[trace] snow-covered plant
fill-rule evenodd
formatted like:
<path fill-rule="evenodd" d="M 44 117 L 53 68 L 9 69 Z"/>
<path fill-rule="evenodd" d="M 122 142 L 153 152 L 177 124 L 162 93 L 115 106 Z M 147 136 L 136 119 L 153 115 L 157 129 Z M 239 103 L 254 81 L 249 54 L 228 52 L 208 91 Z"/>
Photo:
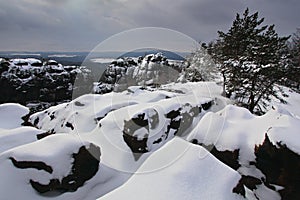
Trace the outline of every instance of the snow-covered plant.
<path fill-rule="evenodd" d="M 183 70 L 185 80 L 193 82 L 198 81 L 212 81 L 216 79 L 217 77 L 218 71 L 215 63 L 211 57 L 204 48 L 198 48 L 198 49 L 188 56 L 187 55 L 186 61 L 186 65 L 184 68 L 184 72 Z"/>

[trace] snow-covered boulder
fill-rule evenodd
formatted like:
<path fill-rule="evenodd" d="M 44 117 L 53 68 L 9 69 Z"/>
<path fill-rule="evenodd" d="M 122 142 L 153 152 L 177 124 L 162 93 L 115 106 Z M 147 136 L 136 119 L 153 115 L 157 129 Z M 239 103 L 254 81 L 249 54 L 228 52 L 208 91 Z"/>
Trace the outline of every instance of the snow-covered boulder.
<path fill-rule="evenodd" d="M 55 135 L 39 141 L 15 148 L 0 154 L 0 171 L 1 177 L 0 186 L 1 196 L 5 199 L 32 199 L 31 196 L 35 196 L 32 190 L 35 190 L 38 194 L 43 195 L 58 196 L 66 192 L 73 192 L 84 185 L 86 181 L 90 180 L 98 172 L 100 159 L 100 148 L 91 143 L 85 142 L 75 137 L 68 135 Z M 18 188 L 13 192 L 11 192 L 10 188 Z"/>
<path fill-rule="evenodd" d="M 210 107 L 204 109 L 203 106 L 212 102 L 212 99 L 201 99 L 193 100 L 190 96 L 185 97 L 181 97 L 165 99 L 157 102 L 147 103 L 143 103 L 119 109 L 109 113 L 106 117 L 99 121 L 99 124 L 93 131 L 95 141 L 99 141 L 100 145 L 103 141 L 103 137 L 107 138 L 112 147 L 114 146 L 127 153 L 128 160 L 132 160 L 133 163 L 139 159 L 144 153 L 153 152 L 162 146 L 171 139 L 177 136 L 185 137 L 185 136 L 193 127 Z M 109 157 L 109 154 L 103 153 L 103 158 L 113 162 Z M 116 152 L 115 157 L 124 157 L 124 153 L 117 154 Z M 111 151 L 110 149 L 106 151 L 105 147 L 103 145 L 103 152 L 107 152 Z M 99 135 L 99 140 L 95 139 L 97 135 Z M 114 165 L 112 162 L 110 165 Z"/>

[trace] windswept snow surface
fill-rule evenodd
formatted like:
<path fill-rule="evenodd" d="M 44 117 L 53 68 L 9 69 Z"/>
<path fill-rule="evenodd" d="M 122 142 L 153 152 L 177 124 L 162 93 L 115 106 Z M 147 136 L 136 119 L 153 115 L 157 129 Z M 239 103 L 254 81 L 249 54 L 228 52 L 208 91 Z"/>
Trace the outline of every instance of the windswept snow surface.
<path fill-rule="evenodd" d="M 238 182 L 240 178 L 239 174 L 219 161 L 217 159 L 207 152 L 207 156 L 203 157 L 200 155 L 207 151 L 202 147 L 191 144 L 179 138 L 175 138 L 150 156 L 130 179 L 122 186 L 98 200 L 113 200 L 117 199 L 146 200 L 167 200 L 165 199 L 180 200 L 184 199 L 187 200 L 203 199 L 218 200 L 231 200 L 244 199 L 242 196 L 232 193 L 232 190 Z M 158 169 L 154 171 L 153 169 Z"/>
<path fill-rule="evenodd" d="M 21 127 L 17 128 L 11 129 L 0 130 L 0 154 L 5 151 L 19 146 L 33 142 L 37 140 L 37 135 L 42 133 L 45 131 L 30 127 Z"/>
<path fill-rule="evenodd" d="M 29 109 L 25 107 L 18 104 L 11 103 L 7 103 L 5 104 L 1 104 L 0 107 L 0 129 L 11 129 L 21 127 L 21 125 L 23 121 L 21 118 L 29 113 Z"/>
<path fill-rule="evenodd" d="M 33 142 L 37 140 L 37 135 L 45 131 L 30 127 L 25 127 L 21 124 L 25 121 L 21 118 L 29 114 L 29 109 L 19 104 L 12 103 L 0 104 L 0 154 L 5 151 L 15 147 Z"/>

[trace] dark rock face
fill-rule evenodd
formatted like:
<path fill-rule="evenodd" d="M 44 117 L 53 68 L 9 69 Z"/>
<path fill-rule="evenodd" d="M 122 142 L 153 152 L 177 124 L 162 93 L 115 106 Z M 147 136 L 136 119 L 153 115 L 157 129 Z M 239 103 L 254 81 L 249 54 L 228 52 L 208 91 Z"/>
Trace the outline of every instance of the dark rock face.
<path fill-rule="evenodd" d="M 285 187 L 281 190 L 279 192 L 283 200 L 294 199 L 300 199 L 300 155 L 299 155 L 292 151 L 284 144 L 277 142 L 276 146 L 270 141 L 266 133 L 265 139 L 262 145 L 256 146 L 255 149 L 256 161 L 255 166 L 263 172 L 266 176 L 266 180 L 265 180 L 267 184 L 274 184 Z"/>
<path fill-rule="evenodd" d="M 18 161 L 12 157 L 8 158 L 12 161 L 13 165 L 17 168 L 23 169 L 32 168 L 40 170 L 43 170 L 51 174 L 53 171 L 52 167 L 48 165 L 43 162 L 29 161 Z"/>
<path fill-rule="evenodd" d="M 198 106 L 193 107 L 193 106 L 187 103 L 188 104 L 183 105 L 182 109 L 180 111 L 180 119 L 181 119 L 179 123 L 179 127 L 178 127 L 176 132 L 175 135 L 181 137 L 186 136 L 186 131 L 187 131 L 189 127 L 191 127 L 194 117 L 198 116 L 198 113 L 199 115 L 201 111 L 201 107 L 200 110 Z M 175 122 L 176 124 L 176 120 L 172 119 L 170 123 Z"/>
<path fill-rule="evenodd" d="M 49 136 L 55 134 L 54 131 L 47 131 L 49 132 L 42 133 L 37 135 L 37 139 L 39 140 Z"/>
<path fill-rule="evenodd" d="M 177 109 L 179 110 L 173 110 L 166 114 L 166 118 L 170 119 L 170 122 L 168 126 L 167 127 L 166 135 L 167 137 L 171 129 L 177 130 L 175 131 L 175 135 L 180 127 L 181 119 L 180 113 L 181 115 L 181 109 Z"/>
<path fill-rule="evenodd" d="M 66 123 L 66 127 L 71 128 L 73 131 L 74 129 L 74 127 L 72 123 L 68 122 Z"/>
<path fill-rule="evenodd" d="M 233 188 L 232 192 L 235 193 L 239 194 L 245 197 L 246 197 L 245 194 L 246 194 L 244 186 L 245 186 L 251 190 L 253 190 L 257 189 L 257 186 L 262 184 L 262 181 L 254 177 L 250 176 L 245 176 L 243 175 L 239 181 L 239 182 L 235 188 Z"/>
<path fill-rule="evenodd" d="M 133 66 L 137 66 L 137 64 L 132 58 L 128 58 L 124 57 L 126 58 L 121 58 L 112 62 L 104 72 L 102 76 L 99 81 L 100 82 L 106 83 L 109 84 L 114 84 L 118 82 L 122 76 L 124 76 L 128 68 Z"/>
<path fill-rule="evenodd" d="M 215 146 L 211 145 L 208 145 L 208 146 L 198 142 L 195 138 L 194 140 L 190 141 L 194 144 L 197 144 L 204 147 L 206 149 L 219 160 L 228 166 L 235 170 L 236 170 L 242 165 L 240 165 L 238 160 L 239 158 L 239 149 L 237 149 L 233 151 L 227 151 L 229 150 L 223 151 L 218 151 Z"/>
<path fill-rule="evenodd" d="M 67 192 L 73 192 L 83 185 L 86 181 L 91 179 L 97 172 L 99 168 L 100 158 L 100 148 L 90 143 L 89 149 L 84 146 L 80 147 L 78 153 L 74 153 L 71 157 L 75 160 L 72 164 L 72 168 L 70 173 L 61 180 L 54 178 L 55 179 L 50 179 L 48 184 L 42 184 L 32 179 L 29 181 L 31 185 L 36 191 L 40 193 L 44 193 L 56 191 L 60 193 Z M 18 161 L 11 157 L 10 159 L 15 167 L 22 169 L 33 168 L 40 170 L 43 170 L 51 174 L 53 173 L 53 168 L 45 163 L 44 162 L 28 161 Z"/>
<path fill-rule="evenodd" d="M 98 83 L 93 92 L 97 94 L 103 94 L 111 92 L 115 89 L 115 85 L 116 83 L 120 83 L 122 77 L 124 77 L 129 67 L 137 67 L 137 63 L 131 58 L 124 57 L 126 58 L 121 58 L 113 61 L 110 64 L 104 72 L 100 78 Z"/>
<path fill-rule="evenodd" d="M 211 107 L 213 103 L 213 101 L 208 102 L 203 104 L 202 105 L 203 110 L 208 110 L 210 107 L 211 109 Z"/>
<path fill-rule="evenodd" d="M 132 120 L 126 121 L 124 122 L 123 137 L 123 138 L 125 142 L 129 147 L 133 153 L 144 153 L 148 152 L 147 143 L 148 139 L 147 134 L 143 139 L 139 139 L 138 136 L 134 136 L 134 133 L 138 130 L 142 128 L 147 128 L 145 129 L 149 130 L 149 123 L 148 119 L 145 119 L 145 113 L 141 113 L 143 114 L 138 114 L 137 117 L 130 119 Z"/>

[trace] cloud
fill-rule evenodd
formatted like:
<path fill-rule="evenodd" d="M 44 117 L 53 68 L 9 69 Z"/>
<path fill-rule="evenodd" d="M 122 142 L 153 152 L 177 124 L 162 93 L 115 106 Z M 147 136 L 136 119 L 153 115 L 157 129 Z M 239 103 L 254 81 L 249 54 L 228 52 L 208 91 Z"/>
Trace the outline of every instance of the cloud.
<path fill-rule="evenodd" d="M 29 51 L 40 50 L 63 50 L 70 51 L 75 50 L 79 51 L 86 50 L 90 50 L 103 40 L 110 36 L 119 32 L 133 28 L 154 26 L 168 28 L 176 30 L 186 34 L 192 37 L 196 40 L 209 41 L 217 37 L 217 30 L 227 31 L 229 28 L 236 13 L 241 12 L 248 6 L 251 12 L 259 11 L 261 17 L 265 17 L 268 24 L 275 24 L 279 33 L 284 35 L 293 33 L 299 25 L 298 20 L 300 16 L 298 11 L 300 4 L 297 0 L 289 0 L 285 1 L 275 0 L 267 0 L 263 1 L 255 0 L 251 1 L 231 0 L 222 1 L 216 0 L 114 0 L 9 0 L 11 1 L 0 0 L 1 5 L 0 12 L 0 50 L 25 50 Z"/>

